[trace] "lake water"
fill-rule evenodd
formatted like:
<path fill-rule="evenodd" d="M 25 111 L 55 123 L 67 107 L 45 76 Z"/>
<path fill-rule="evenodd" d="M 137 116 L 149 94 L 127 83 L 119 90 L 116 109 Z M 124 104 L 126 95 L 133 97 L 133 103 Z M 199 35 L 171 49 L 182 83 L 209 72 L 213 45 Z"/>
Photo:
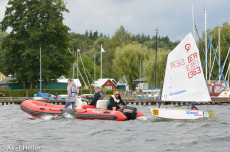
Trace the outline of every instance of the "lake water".
<path fill-rule="evenodd" d="M 33 117 L 22 111 L 21 110 L 19 105 L 6 105 L 0 106 L 0 151 L 23 151 L 66 152 L 105 152 L 109 151 L 120 152 L 162 152 L 166 151 L 181 152 L 229 152 L 230 148 L 230 104 L 225 104 L 221 105 L 201 105 L 197 107 L 200 109 L 214 110 L 216 114 L 216 119 L 190 120 L 176 120 L 170 121 L 155 119 L 151 116 L 148 106 L 135 106 L 147 116 L 147 120 L 135 120 L 122 122 L 97 120 L 77 120 L 72 118 L 50 119 L 50 117 L 46 117 L 43 119 Z"/>

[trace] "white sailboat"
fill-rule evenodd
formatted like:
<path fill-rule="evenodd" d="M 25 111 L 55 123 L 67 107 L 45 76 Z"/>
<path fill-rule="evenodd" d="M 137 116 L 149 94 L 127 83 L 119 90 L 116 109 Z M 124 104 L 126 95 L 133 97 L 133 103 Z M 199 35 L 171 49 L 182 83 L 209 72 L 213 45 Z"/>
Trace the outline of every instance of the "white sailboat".
<path fill-rule="evenodd" d="M 168 54 L 166 66 L 164 81 L 162 89 L 161 97 L 161 101 L 176 101 L 181 102 L 179 101 L 188 102 L 210 102 L 211 100 L 206 84 L 203 73 L 201 65 L 200 57 L 198 48 L 193 37 L 191 33 L 190 33 Z M 172 119 L 194 119 L 208 117 L 216 115 L 212 111 L 198 110 L 181 109 L 159 108 L 151 107 L 150 110 L 153 116 L 158 117 Z"/>

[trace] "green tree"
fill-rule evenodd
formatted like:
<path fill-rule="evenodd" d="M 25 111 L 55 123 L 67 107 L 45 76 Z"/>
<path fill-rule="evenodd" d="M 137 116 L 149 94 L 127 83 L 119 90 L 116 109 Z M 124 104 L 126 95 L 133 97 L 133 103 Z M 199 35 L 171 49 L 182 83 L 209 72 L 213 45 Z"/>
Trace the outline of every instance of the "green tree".
<path fill-rule="evenodd" d="M 69 45 L 70 45 L 71 50 L 74 50 L 76 52 L 77 49 L 80 49 L 83 54 L 85 52 L 92 48 L 93 44 L 94 41 L 85 35 L 83 34 L 76 34 L 71 32 L 69 35 L 70 39 Z"/>
<path fill-rule="evenodd" d="M 4 57 L 6 57 L 4 65 L 6 66 L 7 70 L 7 74 L 12 74 L 16 76 L 17 80 L 27 86 L 28 81 L 31 89 L 34 83 L 38 83 L 40 73 L 39 70 L 39 58 L 40 46 L 42 51 L 42 71 L 43 79 L 46 84 L 49 80 L 58 78 L 59 76 L 67 74 L 69 70 L 70 65 L 73 61 L 73 59 L 67 48 L 68 48 L 68 32 L 69 28 L 63 24 L 63 12 L 68 12 L 63 1 L 61 0 L 38 0 L 40 1 L 32 0 L 19 0 L 15 1 L 13 0 L 9 0 L 5 14 L 5 16 L 0 25 L 1 30 L 6 31 L 7 27 L 12 29 L 10 33 L 4 40 L 2 44 L 4 51 L 3 50 Z"/>
<path fill-rule="evenodd" d="M 140 72 L 140 63 L 148 59 L 148 54 L 149 50 L 145 47 L 144 48 L 141 44 L 135 43 L 133 44 L 129 44 L 122 47 L 118 47 L 116 50 L 115 55 L 115 57 L 113 61 L 113 65 L 112 72 L 118 74 L 119 78 L 125 76 L 129 84 L 132 90 L 133 89 L 135 88 L 135 82 L 132 80 L 139 78 Z M 143 69 L 143 64 L 142 67 Z"/>
<path fill-rule="evenodd" d="M 3 66 L 3 62 L 5 58 L 4 56 L 3 58 L 3 50 L 1 45 L 3 41 L 3 39 L 9 34 L 5 32 L 2 32 L 0 29 L 0 72 L 1 72 L 5 74 L 7 70 L 6 69 L 4 65 Z"/>
<path fill-rule="evenodd" d="M 114 56 L 117 47 L 123 47 L 121 46 L 126 45 L 132 43 L 131 36 L 131 35 L 128 31 L 127 32 L 123 26 L 120 26 L 120 28 L 116 30 L 115 35 L 109 40 L 111 41 L 106 41 L 103 45 L 104 50 L 108 51 L 107 52 L 106 54 L 103 54 L 103 77 L 119 79 L 118 78 L 116 73 L 115 74 L 112 66 L 112 61 L 113 61 L 115 54 Z"/>
<path fill-rule="evenodd" d="M 149 60 L 144 60 L 143 66 L 144 68 L 144 74 L 147 78 L 147 81 L 152 85 L 154 85 L 155 81 L 155 52 L 156 54 L 155 50 L 150 52 L 149 51 L 148 57 L 149 55 Z M 169 52 L 165 50 L 160 48 L 157 53 L 157 74 L 156 83 L 157 87 L 161 87 L 165 69 L 166 59 L 167 55 Z"/>

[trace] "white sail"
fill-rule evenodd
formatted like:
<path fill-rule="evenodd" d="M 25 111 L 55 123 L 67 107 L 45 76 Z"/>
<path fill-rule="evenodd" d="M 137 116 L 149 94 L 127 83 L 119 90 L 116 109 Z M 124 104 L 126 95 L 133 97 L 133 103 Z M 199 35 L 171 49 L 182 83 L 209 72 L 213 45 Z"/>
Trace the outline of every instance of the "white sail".
<path fill-rule="evenodd" d="M 191 33 L 189 33 L 177 46 L 176 48 L 171 51 L 168 55 L 167 59 L 167 63 L 165 71 L 165 76 L 162 91 L 161 100 L 166 101 L 175 101 L 200 102 L 198 101 L 206 102 L 211 101 L 211 100 L 206 84 L 204 77 L 203 72 L 201 65 L 200 57 L 198 47 L 197 47 L 195 42 Z"/>

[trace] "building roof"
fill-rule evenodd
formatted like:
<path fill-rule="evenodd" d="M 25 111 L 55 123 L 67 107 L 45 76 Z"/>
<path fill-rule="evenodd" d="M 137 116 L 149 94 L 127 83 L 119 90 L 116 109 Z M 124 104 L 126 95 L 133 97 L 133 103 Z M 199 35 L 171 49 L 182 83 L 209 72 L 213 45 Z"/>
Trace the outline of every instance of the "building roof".
<path fill-rule="evenodd" d="M 2 77 L 4 79 L 7 77 L 2 73 L 0 71 L 0 75 L 1 77 L 0 78 Z M 1 80 L 2 79 L 0 79 L 0 80 Z"/>
<path fill-rule="evenodd" d="M 60 83 L 67 83 L 68 81 L 68 79 L 66 78 L 61 78 L 57 79 L 57 82 Z M 82 85 L 79 79 L 73 79 L 73 80 L 77 87 L 82 87 Z"/>
<path fill-rule="evenodd" d="M 92 84 L 95 86 L 97 86 L 102 87 L 109 79 L 116 87 L 117 83 L 115 80 L 116 79 L 105 78 L 101 79 L 99 79 Z"/>
<path fill-rule="evenodd" d="M 118 81 L 117 86 L 127 86 L 128 84 L 128 82 L 125 76 L 124 76 Z"/>
<path fill-rule="evenodd" d="M 10 76 L 9 76 L 4 79 L 0 81 L 0 84 L 7 84 L 8 82 L 9 81 L 14 80 L 16 79 Z"/>

